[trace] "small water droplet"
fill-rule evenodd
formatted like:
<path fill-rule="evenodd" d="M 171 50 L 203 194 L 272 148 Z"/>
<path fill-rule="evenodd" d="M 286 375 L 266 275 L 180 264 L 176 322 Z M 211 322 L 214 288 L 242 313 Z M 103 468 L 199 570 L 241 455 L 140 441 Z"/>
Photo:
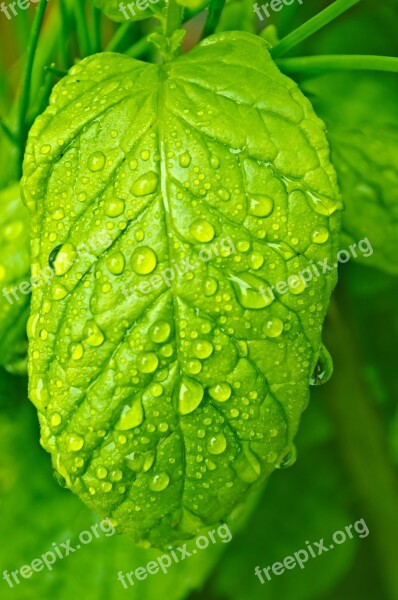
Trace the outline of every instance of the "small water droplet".
<path fill-rule="evenodd" d="M 171 328 L 168 322 L 164 321 L 159 321 L 153 324 L 149 331 L 149 336 L 151 340 L 155 343 L 163 343 L 168 340 L 171 332 Z"/>
<path fill-rule="evenodd" d="M 261 268 L 262 267 L 264 263 L 264 259 L 263 255 L 259 252 L 258 251 L 254 251 L 250 256 L 250 266 L 253 270 L 257 270 Z"/>
<path fill-rule="evenodd" d="M 310 385 L 321 385 L 329 381 L 333 373 L 333 360 L 330 354 L 324 345 L 322 343 L 321 351 L 313 374 L 310 381 Z"/>
<path fill-rule="evenodd" d="M 84 445 L 84 441 L 83 437 L 78 434 L 70 434 L 68 438 L 67 445 L 68 443 L 68 449 L 71 451 L 78 451 L 82 449 Z"/>
<path fill-rule="evenodd" d="M 215 231 L 213 227 L 210 223 L 203 219 L 197 219 L 191 224 L 190 231 L 195 240 L 202 243 L 206 243 L 212 241 L 215 235 Z"/>
<path fill-rule="evenodd" d="M 263 331 L 266 336 L 272 338 L 278 337 L 282 334 L 284 326 L 283 321 L 276 317 L 269 320 L 264 324 Z"/>
<path fill-rule="evenodd" d="M 329 232 L 327 228 L 322 226 L 321 226 L 312 232 L 311 237 L 312 242 L 316 244 L 322 244 L 326 242 L 329 238 Z"/>
<path fill-rule="evenodd" d="M 108 471 L 105 467 L 101 466 L 99 466 L 96 470 L 96 474 L 97 478 L 102 479 L 106 478 Z"/>
<path fill-rule="evenodd" d="M 191 157 L 189 153 L 187 151 L 180 155 L 179 159 L 179 163 L 181 167 L 186 168 L 190 165 L 191 161 Z"/>
<path fill-rule="evenodd" d="M 296 447 L 293 444 L 290 449 L 276 466 L 276 468 L 281 469 L 285 469 L 290 467 L 294 465 L 297 459 L 297 451 Z"/>
<path fill-rule="evenodd" d="M 93 172 L 101 171 L 104 167 L 105 166 L 106 158 L 103 152 L 99 151 L 95 151 L 97 152 L 92 153 L 88 159 L 88 168 Z"/>
<path fill-rule="evenodd" d="M 132 193 L 137 196 L 144 196 L 152 194 L 155 192 L 158 186 L 158 175 L 153 171 L 149 171 L 138 178 L 134 183 L 131 189 Z"/>
<path fill-rule="evenodd" d="M 131 261 L 132 267 L 135 273 L 141 275 L 145 275 L 150 273 L 156 268 L 157 264 L 157 257 L 154 251 L 150 248 L 146 246 L 141 246 L 134 251 Z"/>
<path fill-rule="evenodd" d="M 140 399 L 136 399 L 131 407 L 126 405 L 123 410 L 120 418 L 115 427 L 116 430 L 121 431 L 125 431 L 139 426 L 143 422 L 144 418 L 144 414 L 142 406 Z"/>
<path fill-rule="evenodd" d="M 207 296 L 213 296 L 217 291 L 218 287 L 218 283 L 216 279 L 212 277 L 209 277 L 204 280 L 203 287 L 204 294 Z"/>
<path fill-rule="evenodd" d="M 62 421 L 62 417 L 57 411 L 50 416 L 50 422 L 51 426 L 56 427 L 60 425 Z"/>
<path fill-rule="evenodd" d="M 104 206 L 104 211 L 106 215 L 112 218 L 117 217 L 124 213 L 125 208 L 125 204 L 124 200 L 116 197 L 105 200 Z"/>
<path fill-rule="evenodd" d="M 82 357 L 84 353 L 84 349 L 82 344 L 80 343 L 71 343 L 69 348 L 69 352 L 72 359 L 75 360 L 80 360 Z"/>
<path fill-rule="evenodd" d="M 124 255 L 120 252 L 115 252 L 107 257 L 106 263 L 109 270 L 112 274 L 116 275 L 120 275 L 124 271 L 125 265 L 125 260 Z"/>
<path fill-rule="evenodd" d="M 59 284 L 57 284 L 53 287 L 52 292 L 52 298 L 55 300 L 60 300 L 65 298 L 68 294 L 68 293 L 67 289 L 63 286 Z"/>

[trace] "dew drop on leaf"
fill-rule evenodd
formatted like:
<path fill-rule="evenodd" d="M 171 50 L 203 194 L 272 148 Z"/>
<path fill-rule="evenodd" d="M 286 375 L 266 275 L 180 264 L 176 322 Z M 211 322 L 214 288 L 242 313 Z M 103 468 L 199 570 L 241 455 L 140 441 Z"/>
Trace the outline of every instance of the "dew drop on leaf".
<path fill-rule="evenodd" d="M 99 151 L 95 151 L 97 152 L 92 153 L 88 159 L 88 168 L 93 172 L 101 171 L 104 167 L 105 166 L 106 158 L 103 152 Z"/>
<path fill-rule="evenodd" d="M 134 183 L 131 189 L 132 193 L 137 196 L 144 196 L 152 194 L 156 191 L 158 184 L 158 176 L 154 171 L 150 171 L 138 178 Z"/>
<path fill-rule="evenodd" d="M 178 401 L 179 401 L 178 407 L 181 415 L 186 415 L 192 412 L 199 406 L 202 401 L 204 394 L 204 389 L 202 385 L 198 382 L 190 378 L 183 377 L 180 385 Z"/>
<path fill-rule="evenodd" d="M 331 356 L 326 348 L 322 343 L 320 354 L 313 374 L 310 381 L 310 385 L 321 385 L 327 382 L 331 377 L 333 373 L 333 361 Z"/>
<path fill-rule="evenodd" d="M 159 473 L 153 477 L 149 485 L 150 489 L 153 491 L 159 492 L 164 490 L 168 487 L 170 479 L 167 473 Z"/>
<path fill-rule="evenodd" d="M 212 241 L 214 237 L 215 233 L 213 226 L 210 223 L 203 219 L 197 219 L 191 224 L 190 231 L 195 240 L 202 243 L 206 243 Z"/>
<path fill-rule="evenodd" d="M 157 264 L 157 257 L 155 253 L 150 247 L 143 246 L 136 249 L 133 254 L 131 261 L 132 267 L 135 273 L 141 275 L 145 275 L 151 273 L 156 268 Z"/>
<path fill-rule="evenodd" d="M 224 452 L 227 446 L 227 442 L 224 434 L 220 433 L 213 436 L 208 440 L 207 447 L 208 451 L 212 454 L 216 455 L 220 454 Z"/>

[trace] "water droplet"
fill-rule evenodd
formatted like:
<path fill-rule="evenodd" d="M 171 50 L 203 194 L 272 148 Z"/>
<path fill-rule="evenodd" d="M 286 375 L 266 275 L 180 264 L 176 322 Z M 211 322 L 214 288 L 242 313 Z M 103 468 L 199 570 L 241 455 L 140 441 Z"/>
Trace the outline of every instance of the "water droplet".
<path fill-rule="evenodd" d="M 270 305 L 274 299 L 271 294 L 261 293 L 259 289 L 263 287 L 263 283 L 254 278 L 253 276 L 247 275 L 244 280 L 235 276 L 231 276 L 230 278 L 238 300 L 242 307 L 249 309 L 256 310 L 262 309 Z"/>
<path fill-rule="evenodd" d="M 128 160 L 128 165 L 131 170 L 135 170 L 137 168 L 138 164 L 138 163 L 137 159 L 133 158 L 132 158 Z"/>
<path fill-rule="evenodd" d="M 189 166 L 191 162 L 191 157 L 189 153 L 187 152 L 182 153 L 179 158 L 179 163 L 181 167 L 185 168 Z"/>
<path fill-rule="evenodd" d="M 211 165 L 214 169 L 218 169 L 220 165 L 220 161 L 218 157 L 216 155 L 212 155 L 211 158 Z"/>
<path fill-rule="evenodd" d="M 84 441 L 83 437 L 77 434 L 70 434 L 68 438 L 68 449 L 71 451 L 78 451 L 82 449 L 84 445 Z"/>
<path fill-rule="evenodd" d="M 228 400 L 231 396 L 232 391 L 230 386 L 227 382 L 223 382 L 214 385 L 209 388 L 209 392 L 211 397 L 215 400 L 219 402 L 224 402 Z"/>
<path fill-rule="evenodd" d="M 252 451 L 249 442 L 242 442 L 243 453 L 238 459 L 234 466 L 241 480 L 247 483 L 252 483 L 258 479 L 261 473 L 261 466 L 259 461 L 256 455 Z"/>
<path fill-rule="evenodd" d="M 159 360 L 156 354 L 152 352 L 145 352 L 138 356 L 137 362 L 137 366 L 140 372 L 147 374 L 152 373 L 156 370 L 159 364 Z"/>
<path fill-rule="evenodd" d="M 311 237 L 312 242 L 316 244 L 322 244 L 326 242 L 329 238 L 329 232 L 327 228 L 322 226 L 321 226 L 312 232 Z"/>
<path fill-rule="evenodd" d="M 84 349 L 82 344 L 78 343 L 71 343 L 69 348 L 69 352 L 72 359 L 75 360 L 80 360 L 82 357 L 84 353 Z"/>
<path fill-rule="evenodd" d="M 106 158 L 103 152 L 99 151 L 95 151 L 97 152 L 92 153 L 88 159 L 88 168 L 93 172 L 101 171 L 104 167 L 105 166 Z"/>
<path fill-rule="evenodd" d="M 154 383 L 150 388 L 150 393 L 151 391 L 152 396 L 156 397 L 160 397 L 163 393 L 164 389 L 162 385 L 158 383 Z"/>
<path fill-rule="evenodd" d="M 41 149 L 41 152 L 44 154 L 48 154 L 51 150 L 51 146 L 47 144 L 48 145 L 43 145 Z"/>
<path fill-rule="evenodd" d="M 104 206 L 104 211 L 107 216 L 113 218 L 120 216 L 124 212 L 125 208 L 125 204 L 124 200 L 116 197 L 105 200 Z"/>
<path fill-rule="evenodd" d="M 84 338 L 89 345 L 95 347 L 99 347 L 104 341 L 104 336 L 101 330 L 98 326 L 94 321 L 89 321 L 86 325 L 84 331 Z"/>
<path fill-rule="evenodd" d="M 264 217 L 269 216 L 272 212 L 274 207 L 274 203 L 271 197 L 255 194 L 257 195 L 253 195 L 250 201 L 249 211 L 251 215 L 258 217 Z"/>
<path fill-rule="evenodd" d="M 205 243 L 212 241 L 214 237 L 215 231 L 213 227 L 210 223 L 203 219 L 197 219 L 191 224 L 190 231 L 192 235 L 198 242 Z"/>
<path fill-rule="evenodd" d="M 132 267 L 135 273 L 141 275 L 145 275 L 150 273 L 156 268 L 157 264 L 157 257 L 155 253 L 150 247 L 143 246 L 136 249 L 133 254 L 131 261 Z"/>
<path fill-rule="evenodd" d="M 193 359 L 187 363 L 187 372 L 192 375 L 195 375 L 199 373 L 202 369 L 202 365 L 200 361 L 195 359 Z"/>
<path fill-rule="evenodd" d="M 181 415 L 186 415 L 192 413 L 200 404 L 203 398 L 204 394 L 204 389 L 202 385 L 198 382 L 192 379 L 183 376 L 180 386 L 179 395 L 179 411 Z"/>
<path fill-rule="evenodd" d="M 76 249 L 74 245 L 70 243 L 65 243 L 59 247 L 59 249 L 53 261 L 53 268 L 57 276 L 65 275 L 70 269 L 75 261 L 77 256 Z M 51 254 L 49 260 L 51 262 Z"/>
<path fill-rule="evenodd" d="M 269 320 L 264 324 L 263 331 L 266 336 L 272 338 L 278 337 L 282 334 L 284 326 L 283 321 L 278 318 L 274 318 Z"/>
<path fill-rule="evenodd" d="M 310 385 L 321 385 L 329 381 L 333 373 L 333 362 L 332 358 L 330 354 L 324 345 L 322 345 L 317 363 L 313 374 L 310 381 Z"/>
<path fill-rule="evenodd" d="M 120 418 L 115 427 L 118 431 L 125 431 L 139 426 L 143 422 L 144 418 L 144 414 L 142 406 L 140 399 L 136 399 L 131 407 L 127 405 L 123 410 Z"/>
<path fill-rule="evenodd" d="M 142 151 L 141 151 L 140 155 L 142 160 L 147 161 L 150 157 L 150 152 L 146 149 Z"/>
<path fill-rule="evenodd" d="M 67 290 L 64 286 L 58 284 L 53 287 L 52 292 L 52 298 L 55 300 L 59 300 L 63 299 L 68 295 L 68 291 Z"/>
<path fill-rule="evenodd" d="M 152 325 L 149 331 L 149 336 L 151 340 L 155 343 L 164 343 L 169 337 L 171 332 L 171 328 L 169 324 L 165 321 L 159 321 Z"/>
<path fill-rule="evenodd" d="M 158 175 L 153 171 L 149 171 L 143 175 L 138 178 L 134 183 L 131 189 L 132 193 L 137 196 L 145 196 L 151 194 L 155 192 L 158 186 Z"/>
<path fill-rule="evenodd" d="M 192 345 L 192 351 L 195 357 L 201 359 L 205 359 L 211 356 L 214 349 L 212 344 L 206 340 L 202 340 L 198 339 Z"/>
<path fill-rule="evenodd" d="M 325 216 L 329 216 L 333 214 L 337 210 L 343 208 L 342 204 L 340 200 L 333 199 L 318 193 L 316 195 L 308 190 L 306 196 L 309 203 L 314 210 L 319 214 Z"/>
<path fill-rule="evenodd" d="M 257 270 L 261 268 L 262 267 L 264 263 L 264 259 L 263 255 L 259 252 L 258 251 L 254 251 L 250 256 L 250 266 L 253 270 Z"/>
<path fill-rule="evenodd" d="M 293 444 L 290 450 L 289 450 L 277 465 L 274 466 L 279 469 L 283 469 L 288 468 L 294 465 L 297 459 L 297 450 L 296 448 Z"/>
<path fill-rule="evenodd" d="M 102 479 L 106 478 L 108 471 L 105 467 L 101 466 L 96 469 L 96 474 L 97 478 Z"/>
<path fill-rule="evenodd" d="M 248 252 L 251 246 L 250 242 L 247 240 L 240 240 L 242 241 L 238 241 L 237 245 L 238 251 L 243 253 Z"/>
<path fill-rule="evenodd" d="M 164 490 L 168 487 L 170 479 L 167 473 L 159 473 L 153 477 L 149 485 L 150 489 L 153 491 L 159 492 Z"/>
<path fill-rule="evenodd" d="M 220 188 L 217 192 L 222 201 L 227 202 L 230 198 L 231 197 L 229 191 L 224 188 Z"/>
<path fill-rule="evenodd" d="M 212 277 L 209 277 L 204 280 L 203 287 L 204 294 L 207 296 L 213 296 L 217 291 L 218 287 L 218 283 L 216 279 Z"/>
<path fill-rule="evenodd" d="M 62 421 L 62 417 L 57 411 L 50 416 L 50 422 L 51 426 L 56 427 L 60 425 Z"/>
<path fill-rule="evenodd" d="M 112 274 L 116 275 L 120 275 L 123 271 L 125 267 L 125 260 L 124 255 L 120 252 L 115 252 L 107 257 L 106 263 L 109 270 Z"/>
<path fill-rule="evenodd" d="M 207 447 L 208 451 L 212 454 L 216 455 L 220 454 L 224 452 L 227 446 L 227 442 L 225 436 L 221 433 L 220 433 L 213 436 L 208 440 Z"/>

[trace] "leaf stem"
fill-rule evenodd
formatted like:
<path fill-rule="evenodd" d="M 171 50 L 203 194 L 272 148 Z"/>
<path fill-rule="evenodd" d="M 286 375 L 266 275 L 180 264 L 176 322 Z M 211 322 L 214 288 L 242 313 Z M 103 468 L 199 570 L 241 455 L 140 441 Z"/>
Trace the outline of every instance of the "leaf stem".
<path fill-rule="evenodd" d="M 129 48 L 123 53 L 128 56 L 134 58 L 138 58 L 142 56 L 145 52 L 151 48 L 151 43 L 148 41 L 147 36 L 145 36 L 136 42 Z"/>
<path fill-rule="evenodd" d="M 94 53 L 100 53 L 102 49 L 102 32 L 101 28 L 102 22 L 102 15 L 101 11 L 94 6 L 93 5 L 91 9 L 92 23 L 92 49 Z"/>
<path fill-rule="evenodd" d="M 71 21 L 67 6 L 66 5 L 65 0 L 59 0 L 59 6 L 61 18 L 61 26 L 60 30 L 61 34 L 60 36 L 61 48 L 61 54 L 64 65 L 65 68 L 69 68 L 70 64 L 69 50 L 69 40 L 67 32 L 71 30 L 70 20 Z"/>
<path fill-rule="evenodd" d="M 110 52 L 114 52 L 119 50 L 125 40 L 130 34 L 133 27 L 135 27 L 135 23 L 130 21 L 129 21 L 119 26 L 117 30 L 106 46 L 104 51 Z"/>
<path fill-rule="evenodd" d="M 217 27 L 220 20 L 221 15 L 225 5 L 226 0 L 212 0 L 210 4 L 208 17 L 205 24 L 204 33 L 204 37 L 207 37 L 211 35 L 215 32 Z"/>
<path fill-rule="evenodd" d="M 74 4 L 74 13 L 76 22 L 77 32 L 78 41 L 81 58 L 83 58 L 90 55 L 91 51 L 91 47 L 89 31 L 87 25 L 87 21 L 85 7 L 85 0 L 77 0 Z"/>
<path fill-rule="evenodd" d="M 276 60 L 276 63 L 281 70 L 286 73 L 311 73 L 321 71 L 344 70 L 369 70 L 393 72 L 398 72 L 398 58 L 372 55 L 320 55 L 318 56 L 310 56 L 282 59 Z"/>
<path fill-rule="evenodd" d="M 27 112 L 29 106 L 31 90 L 33 67 L 36 52 L 40 33 L 44 18 L 45 11 L 47 6 L 47 0 L 39 0 L 39 4 L 36 11 L 28 43 L 27 56 L 23 77 L 21 94 L 17 117 L 17 133 L 21 156 L 24 148 L 26 131 L 25 130 Z"/>
<path fill-rule="evenodd" d="M 182 6 L 177 3 L 177 0 L 168 0 L 166 17 L 164 33 L 166 37 L 171 37 L 174 32 L 181 27 L 182 20 L 183 16 L 183 10 Z"/>
<path fill-rule="evenodd" d="M 315 33 L 352 7 L 361 0 L 336 0 L 335 2 L 286 36 L 273 47 L 270 52 L 274 59 L 283 55 L 298 44 L 306 39 Z"/>
<path fill-rule="evenodd" d="M 6 136 L 13 144 L 18 145 L 18 139 L 8 126 L 4 123 L 3 119 L 0 116 L 0 128 Z"/>

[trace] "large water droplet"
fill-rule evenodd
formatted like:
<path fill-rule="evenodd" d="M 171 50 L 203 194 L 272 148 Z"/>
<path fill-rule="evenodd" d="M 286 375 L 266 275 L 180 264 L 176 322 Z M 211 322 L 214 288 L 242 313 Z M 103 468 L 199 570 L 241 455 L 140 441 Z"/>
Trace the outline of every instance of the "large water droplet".
<path fill-rule="evenodd" d="M 149 336 L 151 340 L 155 343 L 164 343 L 169 337 L 171 332 L 171 328 L 169 324 L 165 321 L 159 321 L 153 324 L 149 331 Z"/>
<path fill-rule="evenodd" d="M 117 217 L 124 213 L 125 207 L 125 203 L 123 199 L 118 198 L 114 197 L 116 198 L 111 198 L 106 200 L 104 206 L 104 211 L 106 215 L 112 218 Z"/>
<path fill-rule="evenodd" d="M 150 273 L 156 268 L 157 264 L 157 257 L 154 251 L 150 248 L 145 246 L 141 246 L 134 251 L 131 261 L 132 267 L 135 273 L 141 275 L 145 275 Z"/>
<path fill-rule="evenodd" d="M 282 334 L 284 326 L 283 321 L 276 317 L 274 318 L 269 320 L 264 324 L 263 329 L 264 334 L 268 337 L 273 338 L 278 337 Z"/>
<path fill-rule="evenodd" d="M 220 454 L 224 452 L 227 446 L 227 442 L 225 437 L 222 433 L 218 433 L 209 439 L 207 444 L 207 448 L 210 453 L 216 455 Z"/>
<path fill-rule="evenodd" d="M 272 212 L 274 207 L 274 203 L 271 197 L 256 194 L 252 196 L 250 200 L 249 211 L 251 215 L 258 217 L 264 217 L 269 216 Z"/>
<path fill-rule="evenodd" d="M 123 271 L 125 267 L 125 260 L 124 255 L 120 252 L 116 252 L 108 256 L 106 263 L 109 270 L 112 274 L 116 275 L 120 275 Z"/>
<path fill-rule="evenodd" d="M 157 174 L 153 171 L 149 171 L 143 175 L 138 178 L 134 183 L 131 189 L 132 193 L 137 196 L 144 196 L 149 195 L 155 192 L 157 188 L 159 179 Z"/>
<path fill-rule="evenodd" d="M 128 430 L 140 426 L 144 419 L 144 414 L 142 404 L 140 399 L 136 399 L 131 407 L 126 405 L 123 410 L 120 418 L 115 427 L 117 430 L 122 431 Z"/>
<path fill-rule="evenodd" d="M 321 385 L 327 382 L 331 377 L 333 373 L 333 362 L 332 358 L 330 354 L 324 345 L 322 345 L 319 357 L 313 374 L 310 380 L 310 385 Z"/>
<path fill-rule="evenodd" d="M 179 411 L 181 415 L 185 415 L 189 414 L 195 410 L 200 404 L 203 398 L 204 394 L 204 389 L 202 385 L 198 382 L 192 379 L 183 376 L 180 386 L 179 395 Z"/>
<path fill-rule="evenodd" d="M 70 434 L 67 441 L 68 449 L 71 451 L 78 451 L 82 449 L 84 445 L 84 438 L 78 434 Z"/>
<path fill-rule="evenodd" d="M 211 356 L 214 349 L 212 344 L 206 340 L 197 339 L 192 345 L 192 351 L 195 357 L 199 359 L 205 359 Z"/>
<path fill-rule="evenodd" d="M 290 467 L 294 465 L 297 459 L 297 450 L 296 448 L 293 444 L 292 446 L 279 463 L 280 464 L 274 465 L 279 469 L 285 469 Z"/>
<path fill-rule="evenodd" d="M 77 255 L 76 249 L 74 245 L 70 243 L 66 243 L 61 246 L 60 247 L 54 259 L 52 266 L 54 270 L 56 275 L 61 276 L 68 272 L 76 259 Z M 50 255 L 49 261 L 52 262 L 52 255 Z"/>
<path fill-rule="evenodd" d="M 96 321 L 90 320 L 86 325 L 84 331 L 84 338 L 89 346 L 97 347 L 101 345 L 104 341 L 104 335 L 99 327 L 95 322 Z"/>
<path fill-rule="evenodd" d="M 154 476 L 149 484 L 150 490 L 158 492 L 162 491 L 168 487 L 170 479 L 167 473 L 160 473 Z"/>
<path fill-rule="evenodd" d="M 219 402 L 224 402 L 228 400 L 231 396 L 232 391 L 230 385 L 225 382 L 221 382 L 223 383 L 218 383 L 210 387 L 209 390 L 210 396 L 215 400 Z"/>
<path fill-rule="evenodd" d="M 246 275 L 244 280 L 242 277 L 230 276 L 230 278 L 238 300 L 242 307 L 254 310 L 260 310 L 270 305 L 274 299 L 271 294 L 261 293 L 263 286 L 263 282 L 250 275 Z"/>
<path fill-rule="evenodd" d="M 186 168 L 190 165 L 191 161 L 191 157 L 189 153 L 187 151 L 180 155 L 179 159 L 179 163 L 181 167 Z"/>
<path fill-rule="evenodd" d="M 203 287 L 204 294 L 207 296 L 213 296 L 217 291 L 218 287 L 218 283 L 216 279 L 212 277 L 209 277 L 204 280 Z"/>
<path fill-rule="evenodd" d="M 152 352 L 146 352 L 138 356 L 137 362 L 137 366 L 140 372 L 145 374 L 149 374 L 155 372 L 159 364 L 159 360 L 156 354 Z"/>
<path fill-rule="evenodd" d="M 312 242 L 318 244 L 322 244 L 326 242 L 329 238 L 329 232 L 327 228 L 322 226 L 321 226 L 312 232 L 311 237 Z"/>
<path fill-rule="evenodd" d="M 203 219 L 197 219 L 191 224 L 190 231 L 195 240 L 202 243 L 206 243 L 212 241 L 215 235 L 215 231 L 213 227 L 210 223 Z"/>
<path fill-rule="evenodd" d="M 73 360 L 80 360 L 82 357 L 84 353 L 84 349 L 82 344 L 80 343 L 71 343 L 69 347 L 69 351 L 70 355 Z"/>

